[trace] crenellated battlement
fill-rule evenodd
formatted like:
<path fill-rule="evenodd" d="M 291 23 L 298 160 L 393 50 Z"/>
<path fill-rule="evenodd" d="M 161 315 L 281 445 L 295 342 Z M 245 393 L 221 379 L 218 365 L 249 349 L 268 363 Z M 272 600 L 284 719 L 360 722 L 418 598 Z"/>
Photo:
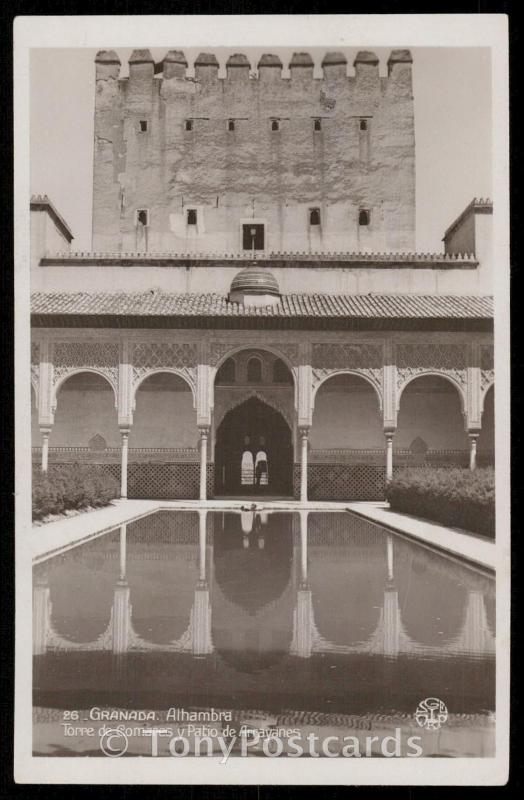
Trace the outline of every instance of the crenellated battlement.
<path fill-rule="evenodd" d="M 124 81 L 152 79 L 160 75 L 160 79 L 169 80 L 173 78 L 191 81 L 214 81 L 222 83 L 239 79 L 257 83 L 278 78 L 286 82 L 308 79 L 312 81 L 324 80 L 328 82 L 346 80 L 350 83 L 366 80 L 372 75 L 379 78 L 379 60 L 375 53 L 368 51 L 358 51 L 351 68 L 345 55 L 339 52 L 327 52 L 321 61 L 322 78 L 314 78 L 314 60 L 308 52 L 294 52 L 288 64 L 290 77 L 282 77 L 283 63 L 278 55 L 269 53 L 262 55 L 255 66 L 244 53 L 237 53 L 229 56 L 224 64 L 225 76 L 219 78 L 220 64 L 214 53 L 201 52 L 193 62 L 194 76 L 189 74 L 190 67 L 183 50 L 169 50 L 161 61 L 156 64 L 149 49 L 135 49 L 129 58 L 129 78 L 120 78 Z M 96 54 L 97 79 L 118 78 L 120 74 L 121 61 L 115 50 L 101 50 Z M 411 52 L 407 49 L 396 49 L 391 51 L 387 61 L 388 79 L 395 81 L 401 74 L 404 81 L 412 63 Z"/>

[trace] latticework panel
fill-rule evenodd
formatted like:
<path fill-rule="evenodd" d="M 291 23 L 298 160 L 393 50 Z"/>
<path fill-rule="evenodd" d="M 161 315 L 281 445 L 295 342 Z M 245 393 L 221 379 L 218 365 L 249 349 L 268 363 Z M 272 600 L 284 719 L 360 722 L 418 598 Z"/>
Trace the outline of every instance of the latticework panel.
<path fill-rule="evenodd" d="M 314 463 L 308 465 L 308 500 L 317 500 L 351 501 L 358 500 L 385 500 L 385 466 L 373 464 L 342 464 Z M 300 494 L 300 465 L 294 464 L 294 495 L 297 499 Z"/>
<path fill-rule="evenodd" d="M 465 467 L 469 465 L 469 450 L 429 450 L 425 453 L 414 453 L 408 450 L 394 451 L 393 452 L 393 461 L 394 467 Z"/>
<path fill-rule="evenodd" d="M 199 463 L 133 463 L 128 465 L 128 497 L 136 499 L 199 499 Z M 212 489 L 213 483 L 213 465 L 207 464 L 207 488 L 208 496 Z"/>
<path fill-rule="evenodd" d="M 110 463 L 89 463 L 89 466 L 104 475 L 112 475 L 120 484 L 121 469 L 120 464 Z M 50 475 L 53 471 L 60 472 L 69 472 L 74 463 L 77 463 L 83 466 L 86 462 L 65 462 L 50 462 L 48 468 L 48 472 Z"/>

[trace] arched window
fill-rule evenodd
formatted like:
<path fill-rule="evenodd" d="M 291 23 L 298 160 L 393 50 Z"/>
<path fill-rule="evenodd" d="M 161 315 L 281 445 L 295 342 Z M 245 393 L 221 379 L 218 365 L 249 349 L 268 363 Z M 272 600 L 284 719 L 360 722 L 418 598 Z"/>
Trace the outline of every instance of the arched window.
<path fill-rule="evenodd" d="M 310 225 L 313 226 L 319 226 L 320 224 L 320 209 L 318 208 L 311 208 L 310 211 Z"/>
<path fill-rule="evenodd" d="M 359 226 L 368 226 L 370 223 L 370 213 L 368 210 L 362 209 L 359 212 Z"/>
<path fill-rule="evenodd" d="M 197 210 L 195 209 L 188 209 L 187 214 L 187 224 L 190 225 L 197 225 Z"/>
<path fill-rule="evenodd" d="M 220 384 L 230 384 L 235 383 L 236 379 L 236 366 L 235 362 L 231 357 L 222 364 L 217 373 L 216 382 Z"/>
<path fill-rule="evenodd" d="M 260 383 L 262 380 L 262 364 L 261 360 L 257 357 L 253 357 L 248 360 L 247 366 L 247 379 L 249 383 Z"/>
<path fill-rule="evenodd" d="M 292 382 L 291 374 L 290 374 L 289 370 L 285 364 L 281 359 L 275 359 L 273 366 L 273 383 L 283 383 L 288 384 Z"/>
<path fill-rule="evenodd" d="M 105 438 L 99 434 L 95 434 L 89 441 L 88 443 L 90 450 L 97 451 L 102 451 L 107 449 L 107 442 Z"/>

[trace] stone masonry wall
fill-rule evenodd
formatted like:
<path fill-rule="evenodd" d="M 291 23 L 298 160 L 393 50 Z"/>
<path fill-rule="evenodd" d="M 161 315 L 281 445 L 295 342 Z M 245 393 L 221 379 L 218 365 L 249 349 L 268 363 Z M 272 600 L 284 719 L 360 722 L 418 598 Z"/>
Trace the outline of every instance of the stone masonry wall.
<path fill-rule="evenodd" d="M 389 77 L 381 79 L 375 54 L 358 53 L 354 75 L 348 76 L 344 57 L 326 57 L 323 79 L 313 78 L 313 61 L 305 54 L 295 54 L 290 65 L 291 79 L 281 79 L 281 66 L 275 56 L 259 64 L 258 77 L 253 79 L 247 59 L 234 55 L 228 62 L 226 79 L 219 79 L 216 57 L 202 54 L 195 64 L 195 78 L 187 78 L 184 55 L 171 50 L 163 63 L 163 71 L 159 77 L 148 50 L 132 52 L 128 78 L 119 78 L 120 61 L 114 51 L 100 51 L 96 60 L 93 232 L 93 251 L 237 252 L 242 249 L 241 224 L 253 222 L 265 224 L 264 250 L 337 251 L 412 251 L 415 243 L 414 125 L 410 51 L 393 51 L 388 64 Z M 320 225 L 310 226 L 309 209 L 320 208 Z M 147 227 L 137 223 L 138 209 L 148 209 Z M 359 210 L 370 211 L 370 225 L 359 225 Z M 187 224 L 187 211 L 197 211 L 197 225 Z M 321 130 L 315 130 L 315 119 L 320 120 Z M 271 130 L 275 120 L 280 130 Z"/>

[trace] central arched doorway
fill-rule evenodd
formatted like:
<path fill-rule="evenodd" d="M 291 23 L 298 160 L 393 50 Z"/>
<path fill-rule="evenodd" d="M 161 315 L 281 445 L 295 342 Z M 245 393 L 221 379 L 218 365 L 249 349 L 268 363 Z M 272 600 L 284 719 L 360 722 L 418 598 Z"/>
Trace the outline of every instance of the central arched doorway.
<path fill-rule="evenodd" d="M 256 397 L 251 397 L 226 413 L 217 430 L 215 448 L 215 495 L 267 495 L 288 496 L 292 494 L 293 451 L 291 430 L 281 413 Z M 242 460 L 245 452 L 250 450 L 255 464 L 257 453 L 262 450 L 267 454 L 267 479 L 257 480 L 256 470 L 251 478 L 242 477 Z"/>

